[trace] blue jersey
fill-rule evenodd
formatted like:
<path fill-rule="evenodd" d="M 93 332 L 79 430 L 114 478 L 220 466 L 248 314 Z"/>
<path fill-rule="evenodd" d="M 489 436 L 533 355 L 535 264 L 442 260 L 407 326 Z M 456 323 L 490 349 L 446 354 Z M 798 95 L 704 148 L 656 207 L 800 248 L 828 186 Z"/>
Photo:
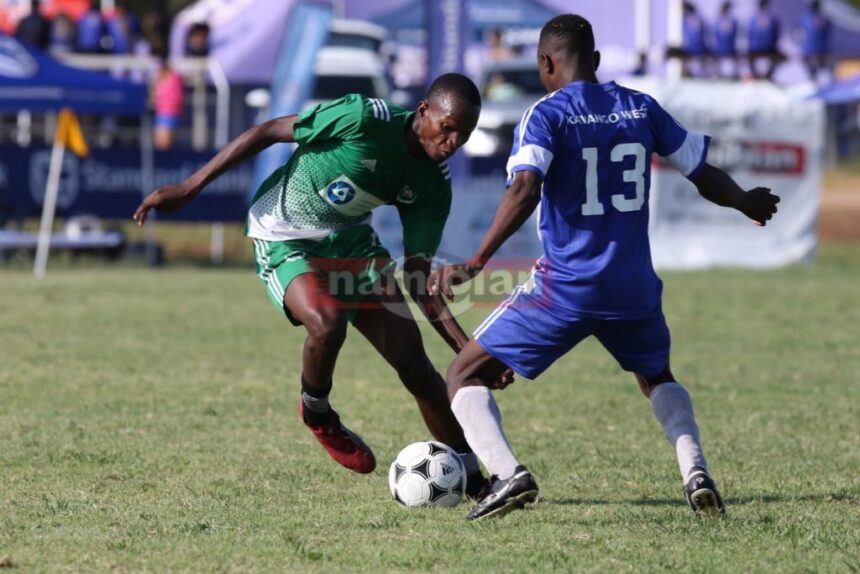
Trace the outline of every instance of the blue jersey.
<path fill-rule="evenodd" d="M 747 33 L 748 37 L 748 46 L 747 48 L 749 52 L 771 52 L 776 51 L 780 33 L 779 22 L 776 17 L 766 12 L 759 12 L 750 20 Z"/>
<path fill-rule="evenodd" d="M 685 53 L 689 55 L 703 55 L 708 52 L 705 41 L 706 33 L 706 29 L 704 21 L 696 14 L 684 16 L 683 23 L 683 39 L 682 46 Z"/>
<path fill-rule="evenodd" d="M 534 171 L 543 178 L 538 224 L 544 254 L 535 267 L 534 282 L 545 301 L 560 313 L 575 317 L 633 319 L 646 317 L 659 310 L 662 284 L 653 269 L 648 236 L 650 172 L 652 152 L 664 157 L 690 179 L 695 176 L 704 164 L 710 137 L 689 133 L 649 96 L 611 83 L 599 84 L 575 82 L 540 99 L 525 112 L 515 131 L 514 145 L 507 166 L 509 185 L 518 171 Z"/>
<path fill-rule="evenodd" d="M 829 20 L 824 16 L 809 10 L 802 17 L 800 21 L 800 29 L 802 33 L 802 37 L 801 52 L 803 56 L 818 56 L 827 54 L 829 50 L 829 38 L 831 30 L 831 26 Z"/>
<path fill-rule="evenodd" d="M 720 16 L 716 22 L 714 28 L 714 44 L 713 51 L 716 56 L 734 56 L 736 52 L 737 21 L 732 16 Z"/>

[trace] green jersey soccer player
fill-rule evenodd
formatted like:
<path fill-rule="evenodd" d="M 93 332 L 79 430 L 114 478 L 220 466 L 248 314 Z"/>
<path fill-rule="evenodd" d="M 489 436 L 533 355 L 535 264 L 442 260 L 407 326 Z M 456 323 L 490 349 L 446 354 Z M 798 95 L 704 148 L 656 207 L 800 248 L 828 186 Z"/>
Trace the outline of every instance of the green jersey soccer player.
<path fill-rule="evenodd" d="M 302 324 L 308 332 L 303 351 L 301 416 L 334 460 L 356 472 L 369 473 L 376 467 L 373 453 L 359 437 L 344 427 L 328 401 L 336 359 L 345 337 L 348 320 L 365 336 L 396 371 L 417 402 L 428 429 L 439 440 L 461 451 L 469 474 L 468 493 L 473 494 L 486 484 L 447 400 L 445 383 L 426 356 L 419 331 L 392 276 L 394 264 L 370 225 L 370 211 L 383 204 L 396 205 L 403 223 L 405 285 L 433 326 L 456 352 L 469 340 L 439 296 L 428 296 L 427 282 L 432 257 L 438 247 L 451 204 L 450 173 L 445 162 L 471 136 L 480 112 L 480 96 L 472 81 L 458 73 L 439 76 L 415 111 L 407 111 L 386 101 L 353 95 L 313 108 L 297 116 L 285 116 L 247 130 L 183 183 L 159 188 L 146 198 L 133 217 L 142 225 L 150 209 L 173 211 L 182 207 L 224 171 L 277 142 L 296 142 L 299 148 L 289 161 L 270 176 L 258 190 L 248 214 L 247 233 L 253 240 L 257 270 L 270 299 L 295 324 Z"/>

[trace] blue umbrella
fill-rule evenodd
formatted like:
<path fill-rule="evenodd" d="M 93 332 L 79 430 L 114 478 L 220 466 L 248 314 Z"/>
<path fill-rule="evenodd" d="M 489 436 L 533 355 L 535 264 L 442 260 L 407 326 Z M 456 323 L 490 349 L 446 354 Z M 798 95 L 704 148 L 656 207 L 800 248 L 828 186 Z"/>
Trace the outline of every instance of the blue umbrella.
<path fill-rule="evenodd" d="M 144 86 L 125 81 L 116 80 L 106 75 L 74 68 L 64 65 L 47 55 L 31 48 L 8 36 L 0 36 L 0 112 L 15 112 L 22 110 L 41 112 L 70 108 L 77 112 L 126 115 L 138 115 L 146 109 L 146 91 Z"/>

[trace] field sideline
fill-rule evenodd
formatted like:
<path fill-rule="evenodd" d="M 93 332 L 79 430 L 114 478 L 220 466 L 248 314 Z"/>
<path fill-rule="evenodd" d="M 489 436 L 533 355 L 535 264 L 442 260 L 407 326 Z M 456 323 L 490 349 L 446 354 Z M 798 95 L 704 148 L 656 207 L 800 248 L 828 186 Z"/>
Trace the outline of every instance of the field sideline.
<path fill-rule="evenodd" d="M 635 384 L 595 342 L 588 342 L 560 361 L 537 382 L 521 381 L 497 395 L 512 443 L 540 483 L 542 499 L 533 509 L 493 522 L 468 524 L 465 504 L 451 510 L 404 510 L 389 499 L 386 468 L 402 445 L 428 437 L 416 409 L 394 375 L 355 331 L 350 332 L 336 373 L 333 400 L 344 420 L 373 446 L 381 465 L 371 476 L 356 476 L 332 463 L 301 424 L 296 413 L 302 333 L 277 316 L 251 270 L 93 268 L 52 271 L 40 285 L 24 270 L 0 269 L 0 568 L 13 572 L 102 571 L 135 572 L 548 572 L 860 572 L 860 244 L 824 245 L 817 265 L 759 273 L 735 270 L 665 274 L 665 308 L 673 334 L 673 369 L 693 395 L 711 468 L 728 502 L 728 519 L 700 521 L 684 505 L 674 457 Z M 424 329 L 431 356 L 443 372 L 452 357 L 438 337 Z M 463 318 L 473 328 L 490 310 L 480 308 Z"/>

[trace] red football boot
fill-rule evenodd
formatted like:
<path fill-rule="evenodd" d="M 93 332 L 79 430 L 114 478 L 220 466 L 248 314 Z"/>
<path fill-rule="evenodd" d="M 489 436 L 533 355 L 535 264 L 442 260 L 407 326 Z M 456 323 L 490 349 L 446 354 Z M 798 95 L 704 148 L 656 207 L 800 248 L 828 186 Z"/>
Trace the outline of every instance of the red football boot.
<path fill-rule="evenodd" d="M 355 472 L 364 474 L 372 472 L 376 465 L 375 457 L 372 451 L 360 437 L 341 424 L 338 414 L 332 408 L 329 412 L 328 419 L 324 424 L 319 426 L 308 423 L 304 416 L 304 404 L 300 399 L 299 412 L 302 420 L 333 459 L 343 466 Z"/>

